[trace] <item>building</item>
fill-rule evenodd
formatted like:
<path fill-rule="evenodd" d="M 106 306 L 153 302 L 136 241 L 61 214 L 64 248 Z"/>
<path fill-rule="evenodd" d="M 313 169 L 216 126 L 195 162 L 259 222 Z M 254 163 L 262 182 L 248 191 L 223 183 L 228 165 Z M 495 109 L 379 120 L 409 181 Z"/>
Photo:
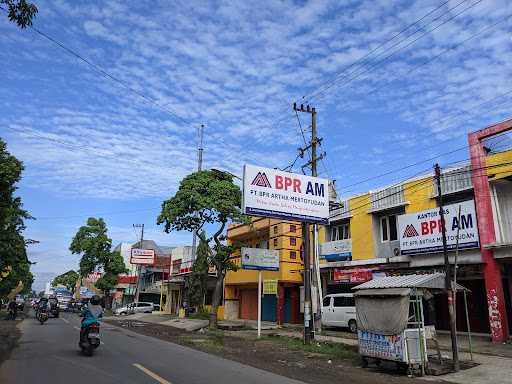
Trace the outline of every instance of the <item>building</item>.
<path fill-rule="evenodd" d="M 301 247 L 302 228 L 300 223 L 266 218 L 253 218 L 251 225 L 237 224 L 230 225 L 227 232 L 228 243 L 233 244 L 238 243 L 245 247 L 270 249 L 279 251 L 280 267 L 279 272 L 266 271 L 262 273 L 263 282 L 277 283 L 277 289 L 275 293 L 262 295 L 262 320 L 280 323 L 298 323 L 302 322 L 299 312 L 299 295 L 302 278 L 303 265 Z M 225 278 L 224 303 L 224 319 L 257 319 L 258 297 L 257 291 L 258 271 L 240 269 L 236 271 L 228 271 Z M 233 255 L 235 264 L 241 265 L 240 256 L 240 250 Z"/>
<path fill-rule="evenodd" d="M 319 235 L 323 293 L 350 292 L 352 287 L 362 282 L 384 275 L 418 273 L 430 273 L 436 271 L 444 271 L 444 258 L 438 247 L 427 247 L 430 235 L 439 238 L 440 228 L 437 217 L 437 186 L 432 173 L 406 180 L 390 186 L 360 194 L 339 202 L 331 209 L 329 226 L 322 228 Z M 461 239 L 457 262 L 457 280 L 471 290 L 470 307 L 470 324 L 473 331 L 491 334 L 493 341 L 505 341 L 508 337 L 508 331 L 512 326 L 512 154 L 510 148 L 493 150 L 493 137 L 512 129 L 512 119 L 506 122 L 469 134 L 469 154 L 471 159 L 468 163 L 442 170 L 441 181 L 444 207 L 462 203 L 469 213 L 460 220 L 456 217 L 459 227 L 467 230 L 467 238 Z M 440 329 L 448 329 L 448 313 L 446 296 L 429 303 L 426 308 L 427 320 Z M 457 326 L 460 331 L 466 330 L 463 303 L 460 299 L 457 306 Z M 449 255 L 450 263 L 454 262 L 455 251 L 452 244 Z M 469 233 L 469 224 L 475 230 Z M 447 231 L 451 230 L 447 220 Z"/>

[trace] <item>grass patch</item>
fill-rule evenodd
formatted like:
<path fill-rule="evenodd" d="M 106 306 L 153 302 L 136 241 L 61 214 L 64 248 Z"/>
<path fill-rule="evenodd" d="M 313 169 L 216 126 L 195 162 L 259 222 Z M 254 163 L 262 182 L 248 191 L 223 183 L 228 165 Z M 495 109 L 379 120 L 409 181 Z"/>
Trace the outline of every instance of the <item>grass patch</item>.
<path fill-rule="evenodd" d="M 258 340 L 272 341 L 271 342 L 282 345 L 288 349 L 316 354 L 323 355 L 332 359 L 354 359 L 358 357 L 356 349 L 352 347 L 341 344 L 324 342 L 312 341 L 311 345 L 305 345 L 301 339 L 279 336 L 267 336 Z"/>
<path fill-rule="evenodd" d="M 200 312 L 198 312 L 190 314 L 189 317 L 190 319 L 207 320 L 209 319 L 209 313 L 204 311 Z"/>

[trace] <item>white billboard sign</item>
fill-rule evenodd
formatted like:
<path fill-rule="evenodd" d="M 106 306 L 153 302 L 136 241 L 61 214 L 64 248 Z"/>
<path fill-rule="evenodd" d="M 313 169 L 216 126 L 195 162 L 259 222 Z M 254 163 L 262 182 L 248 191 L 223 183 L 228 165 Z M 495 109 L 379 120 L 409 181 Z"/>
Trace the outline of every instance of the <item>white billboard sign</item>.
<path fill-rule="evenodd" d="M 260 248 L 247 248 L 243 247 L 241 250 L 241 263 L 242 269 L 258 270 L 279 271 L 279 252 L 276 250 L 272 250 Z"/>
<path fill-rule="evenodd" d="M 286 172 L 280 170 L 249 165 L 245 165 L 243 179 L 243 213 L 254 216 L 270 217 L 328 224 L 329 215 L 329 195 L 328 180 L 314 177 Z"/>
<path fill-rule="evenodd" d="M 402 255 L 440 252 L 443 250 L 441 221 L 438 208 L 398 216 L 400 243 L 400 250 Z M 459 203 L 444 206 L 444 213 L 446 226 L 447 250 L 454 250 L 456 247 L 457 230 L 460 226 L 459 235 L 459 249 L 479 248 L 479 236 L 478 232 L 474 201 L 470 200 Z M 460 223 L 458 219 L 459 206 L 461 210 Z"/>
<path fill-rule="evenodd" d="M 146 265 L 153 265 L 155 260 L 155 251 L 150 249 L 146 249 L 132 248 L 131 251 L 131 255 L 130 262 L 131 264 Z"/>
<path fill-rule="evenodd" d="M 352 254 L 352 243 L 351 239 L 344 239 L 346 240 L 341 240 L 326 242 L 320 245 L 320 258 L 329 261 L 338 261 L 351 260 Z"/>

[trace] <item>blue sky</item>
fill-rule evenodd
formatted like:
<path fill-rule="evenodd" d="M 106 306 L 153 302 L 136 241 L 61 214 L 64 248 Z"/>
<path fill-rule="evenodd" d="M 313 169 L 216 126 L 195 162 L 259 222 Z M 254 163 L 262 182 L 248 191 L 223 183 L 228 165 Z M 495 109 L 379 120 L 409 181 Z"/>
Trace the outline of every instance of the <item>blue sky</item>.
<path fill-rule="evenodd" d="M 42 241 L 29 249 L 35 272 L 61 272 L 77 266 L 77 258 L 66 251 L 72 236 L 89 215 L 102 216 L 107 222 L 113 242 L 137 240 L 132 223 L 146 224 L 146 237 L 170 245 L 187 244 L 192 236 L 186 233 L 165 234 L 155 223 L 161 201 L 175 193 L 180 179 L 195 169 L 198 125 L 205 124 L 205 167 L 221 168 L 240 175 L 243 163 L 283 168 L 295 159 L 298 147 L 303 144 L 291 102 L 308 102 L 318 110 L 318 131 L 328 158 L 319 166 L 320 176 L 336 179 L 339 195 L 344 196 L 382 186 L 429 168 L 434 160 L 363 183 L 359 181 L 465 146 L 466 133 L 507 118 L 512 100 L 511 2 L 506 0 L 302 1 L 239 2 L 93 1 L 35 1 L 40 10 L 34 25 L 129 86 L 132 91 L 105 77 L 32 30 L 19 30 L 4 17 L 0 19 L 1 86 L 0 91 L 0 136 L 7 141 L 9 150 L 24 162 L 26 168 L 19 192 L 27 208 L 37 220 L 28 223 L 26 236 Z M 470 157 L 466 149 L 436 159 L 443 165 Z M 302 128 L 308 129 L 307 115 L 302 115 Z M 388 41 L 418 19 L 418 23 Z M 298 161 L 294 171 L 301 172 Z"/>

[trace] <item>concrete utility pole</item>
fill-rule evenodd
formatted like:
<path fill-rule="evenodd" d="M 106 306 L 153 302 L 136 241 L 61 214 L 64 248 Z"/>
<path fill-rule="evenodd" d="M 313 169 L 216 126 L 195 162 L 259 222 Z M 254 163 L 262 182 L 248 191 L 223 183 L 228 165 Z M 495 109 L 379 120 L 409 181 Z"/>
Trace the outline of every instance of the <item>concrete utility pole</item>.
<path fill-rule="evenodd" d="M 311 285 L 311 270 L 310 247 L 310 227 L 308 222 L 303 222 L 302 228 L 304 257 L 304 343 L 309 344 L 314 336 L 314 320 L 312 314 Z M 296 112 L 310 113 L 312 118 L 311 127 L 311 142 L 304 148 L 299 149 L 302 158 L 305 151 L 311 149 L 311 157 L 307 164 L 302 166 L 302 169 L 309 167 L 311 168 L 311 173 L 313 177 L 317 177 L 317 161 L 322 159 L 325 155 L 324 153 L 317 157 L 317 145 L 323 140 L 317 137 L 316 126 L 316 110 L 307 105 L 305 109 L 302 103 L 299 108 L 295 102 L 292 109 Z M 316 240 L 316 223 L 313 232 Z M 317 313 L 320 309 L 317 303 Z M 317 280 L 317 286 L 321 283 Z M 319 292 L 319 298 L 321 301 L 321 295 Z M 316 245 L 315 239 L 312 243 Z M 313 255 L 316 255 L 316 250 Z"/>
<path fill-rule="evenodd" d="M 204 126 L 202 123 L 198 129 L 198 140 L 199 138 L 198 145 L 198 169 L 197 167 L 198 172 L 202 170 L 203 154 L 203 134 Z M 196 256 L 197 238 L 197 231 L 195 230 L 193 231 L 192 248 L 192 258 L 191 263 L 193 264 L 195 260 Z"/>
<path fill-rule="evenodd" d="M 139 301 L 139 290 L 140 282 L 141 266 L 137 264 L 137 276 L 136 283 L 135 296 L 134 301 L 137 302 Z M 141 235 L 140 239 L 139 248 L 143 248 L 144 228 L 144 224 L 133 224 L 134 229 L 135 228 L 141 228 Z"/>
<path fill-rule="evenodd" d="M 444 215 L 443 200 L 441 185 L 441 170 L 439 165 L 435 163 L 435 176 L 437 187 L 437 201 L 439 208 L 439 212 L 441 223 L 442 240 L 443 244 L 443 250 L 445 269 L 445 290 L 448 300 L 449 318 L 452 349 L 452 358 L 455 372 L 459 370 L 459 364 L 456 326 L 455 322 L 454 293 L 452 287 L 451 272 L 451 268 L 448 255 L 446 233 L 446 228 Z"/>

